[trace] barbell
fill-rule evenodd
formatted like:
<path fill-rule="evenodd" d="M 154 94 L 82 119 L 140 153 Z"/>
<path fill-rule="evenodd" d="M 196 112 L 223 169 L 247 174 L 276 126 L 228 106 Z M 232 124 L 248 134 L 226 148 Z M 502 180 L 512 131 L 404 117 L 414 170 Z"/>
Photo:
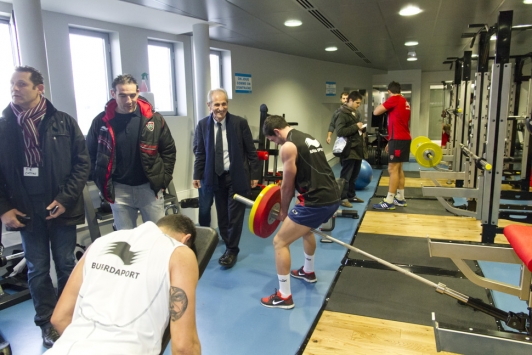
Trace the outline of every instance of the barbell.
<path fill-rule="evenodd" d="M 434 288 L 437 293 L 444 294 L 453 298 L 473 308 L 495 317 L 504 321 L 511 326 L 511 319 L 512 313 L 505 312 L 478 299 L 470 297 L 452 289 L 440 282 L 436 283 L 413 273 L 387 261 L 339 240 L 316 229 L 311 229 L 312 232 L 357 253 L 358 253 L 392 269 Z M 232 197 L 236 200 L 251 207 L 249 222 L 250 229 L 253 233 L 262 238 L 267 238 L 272 234 L 278 226 L 280 222 L 277 218 L 281 204 L 281 198 L 280 187 L 277 185 L 269 185 L 264 188 L 255 201 L 249 199 L 237 194 Z M 518 329 L 522 331 L 526 329 Z M 512 326 L 517 329 L 518 327 Z"/>
<path fill-rule="evenodd" d="M 419 165 L 428 168 L 437 166 L 441 161 L 443 157 L 443 153 L 441 147 L 434 143 L 427 137 L 419 136 L 412 140 L 410 148 L 411 151 Z"/>
<path fill-rule="evenodd" d="M 0 256 L 0 267 L 6 266 L 8 262 L 15 259 L 24 257 L 24 252 L 20 252 L 11 255 L 5 256 Z"/>

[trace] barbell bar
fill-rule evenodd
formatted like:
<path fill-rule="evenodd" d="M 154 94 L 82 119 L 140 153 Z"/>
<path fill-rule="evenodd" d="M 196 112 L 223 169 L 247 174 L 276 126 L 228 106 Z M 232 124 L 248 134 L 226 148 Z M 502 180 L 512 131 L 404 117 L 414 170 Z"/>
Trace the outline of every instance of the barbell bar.
<path fill-rule="evenodd" d="M 473 298 L 452 289 L 440 282 L 436 283 L 406 270 L 387 261 L 348 244 L 329 235 L 317 229 L 311 229 L 312 232 L 357 253 L 358 253 L 392 269 L 434 288 L 437 293 L 444 294 L 453 298 L 471 307 L 496 318 L 504 321 L 510 325 L 510 320 L 512 314 L 485 303 L 479 299 Z M 264 188 L 255 201 L 249 199 L 237 194 L 232 197 L 239 202 L 251 207 L 249 226 L 253 233 L 262 238 L 268 238 L 275 230 L 280 222 L 277 218 L 281 202 L 280 186 L 276 185 L 269 185 Z"/>
<path fill-rule="evenodd" d="M 24 256 L 24 252 L 20 252 L 11 255 L 5 256 L 0 256 L 0 267 L 5 266 L 9 260 L 10 261 L 19 258 L 23 258 Z"/>
<path fill-rule="evenodd" d="M 472 159 L 477 167 L 482 170 L 491 171 L 492 169 L 492 165 L 490 164 L 484 159 L 476 155 L 463 144 L 460 144 L 460 146 L 462 153 Z"/>

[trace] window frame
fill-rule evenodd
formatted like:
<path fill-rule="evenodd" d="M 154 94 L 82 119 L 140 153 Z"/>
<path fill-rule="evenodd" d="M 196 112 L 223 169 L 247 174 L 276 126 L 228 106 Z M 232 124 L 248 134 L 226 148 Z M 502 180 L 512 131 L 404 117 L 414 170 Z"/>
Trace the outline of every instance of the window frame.
<path fill-rule="evenodd" d="M 8 49 L 11 55 L 11 61 L 13 65 L 13 69 L 15 69 L 18 65 L 17 58 L 19 53 L 15 53 L 16 48 L 14 45 L 12 29 L 11 21 L 10 18 L 2 15 L 0 15 L 0 24 L 6 25 L 8 29 L 9 35 L 10 44 L 9 49 Z"/>
<path fill-rule="evenodd" d="M 220 83 L 219 88 L 223 88 L 225 89 L 224 85 L 223 74 L 223 58 L 222 53 L 220 50 L 212 49 L 211 47 L 210 51 L 210 55 L 215 55 L 218 57 L 219 69 L 219 81 Z M 212 70 L 211 72 L 211 77 L 212 75 Z M 211 82 L 212 84 L 212 80 L 211 78 Z M 215 89 L 217 88 L 213 88 L 211 89 Z"/>
<path fill-rule="evenodd" d="M 106 92 L 107 100 L 108 101 L 112 98 L 111 94 L 112 86 L 113 79 L 114 79 L 112 67 L 111 42 L 110 33 L 103 31 L 82 28 L 71 26 L 69 26 L 69 47 L 70 45 L 70 36 L 71 34 L 102 39 L 102 42 L 104 46 L 104 58 L 107 77 L 107 88 Z M 80 117 L 78 117 L 78 103 L 74 97 L 76 109 L 76 119 L 79 125 Z M 82 132 L 86 136 L 87 132 Z M 72 56 L 70 59 L 72 64 Z M 70 54 L 72 53 L 70 47 Z M 73 71 L 71 75 L 74 75 Z"/>
<path fill-rule="evenodd" d="M 112 64 L 111 45 L 110 36 L 108 32 L 93 30 L 86 29 L 75 27 L 69 27 L 69 35 L 72 34 L 100 38 L 103 40 L 105 51 L 105 58 L 107 71 L 108 83 L 108 91 L 107 89 L 108 100 L 112 99 L 111 98 L 110 90 L 112 89 L 112 83 L 114 78 L 112 68 Z"/>
<path fill-rule="evenodd" d="M 173 111 L 156 111 L 164 116 L 177 116 L 178 108 L 177 92 L 176 73 L 176 65 L 175 48 L 174 43 L 155 39 L 148 39 L 148 46 L 156 46 L 168 48 L 170 53 L 170 66 L 172 82 L 172 91 Z M 148 52 L 148 62 L 149 60 L 149 50 Z M 151 81 L 150 86 L 151 88 Z"/>

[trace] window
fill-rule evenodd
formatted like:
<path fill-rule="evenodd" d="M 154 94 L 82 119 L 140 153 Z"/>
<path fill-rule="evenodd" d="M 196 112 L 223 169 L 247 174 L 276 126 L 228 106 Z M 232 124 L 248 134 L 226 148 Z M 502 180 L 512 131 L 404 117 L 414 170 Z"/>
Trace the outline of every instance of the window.
<path fill-rule="evenodd" d="M 94 117 L 104 109 L 106 102 L 110 99 L 111 77 L 111 61 L 109 47 L 109 37 L 107 33 L 70 28 L 70 44 L 77 116 L 78 124 L 82 132 L 86 135 L 89 130 Z"/>
<path fill-rule="evenodd" d="M 221 88 L 223 87 L 222 72 L 222 66 L 221 51 L 210 50 L 210 60 L 211 82 L 211 89 Z"/>
<path fill-rule="evenodd" d="M 0 57 L 0 102 L 3 108 L 11 99 L 10 87 L 9 83 L 15 67 L 14 60 L 12 53 L 12 47 L 10 37 L 10 31 L 9 20 L 0 18 L 0 47 L 3 54 Z"/>
<path fill-rule="evenodd" d="M 153 93 L 154 97 L 155 110 L 164 115 L 176 115 L 175 74 L 175 68 L 174 47 L 172 43 L 149 40 L 148 45 L 149 71 L 149 85 L 148 89 Z"/>

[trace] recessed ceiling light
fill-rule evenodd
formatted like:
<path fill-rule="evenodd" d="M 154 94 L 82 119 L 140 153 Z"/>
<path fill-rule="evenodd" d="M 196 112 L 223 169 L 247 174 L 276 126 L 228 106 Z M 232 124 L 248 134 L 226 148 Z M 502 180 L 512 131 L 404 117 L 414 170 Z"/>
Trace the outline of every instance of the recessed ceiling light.
<path fill-rule="evenodd" d="M 331 51 L 336 51 L 339 49 L 335 46 L 329 46 L 331 47 L 326 47 L 325 50 L 328 51 L 333 52 Z"/>
<path fill-rule="evenodd" d="M 523 3 L 526 4 L 532 4 L 532 0 L 524 0 Z"/>
<path fill-rule="evenodd" d="M 419 44 L 417 41 L 407 41 L 406 43 L 405 41 L 405 46 L 415 46 Z"/>
<path fill-rule="evenodd" d="M 417 61 L 417 57 L 410 57 L 406 59 L 408 60 L 406 61 Z"/>
<path fill-rule="evenodd" d="M 410 5 L 400 10 L 399 14 L 402 16 L 411 16 L 416 15 L 422 12 L 422 11 L 419 7 Z"/>
<path fill-rule="evenodd" d="M 302 22 L 299 20 L 287 20 L 284 24 L 285 26 L 290 27 L 296 27 L 302 25 Z"/>

